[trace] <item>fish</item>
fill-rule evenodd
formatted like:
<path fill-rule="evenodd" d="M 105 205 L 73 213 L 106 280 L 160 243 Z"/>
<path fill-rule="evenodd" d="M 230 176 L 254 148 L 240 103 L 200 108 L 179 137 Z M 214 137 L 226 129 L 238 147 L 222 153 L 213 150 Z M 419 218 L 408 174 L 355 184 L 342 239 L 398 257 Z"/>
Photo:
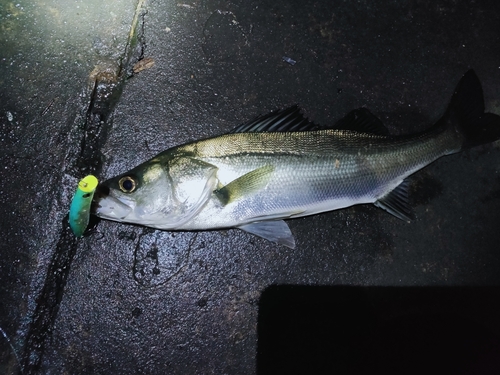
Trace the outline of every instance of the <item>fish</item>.
<path fill-rule="evenodd" d="M 70 205 L 70 209 L 68 219 L 71 229 L 76 237 L 81 237 L 84 233 L 88 225 L 90 218 L 90 214 L 93 198 L 96 188 L 98 185 L 98 179 L 92 175 L 88 175 L 79 181 L 77 188 Z"/>
<path fill-rule="evenodd" d="M 408 200 L 409 176 L 443 156 L 453 154 L 472 147 L 492 142 L 500 138 L 500 116 L 485 112 L 483 93 L 480 81 L 474 71 L 470 70 L 460 80 L 444 115 L 427 130 L 409 135 L 391 135 L 379 119 L 365 108 L 354 109 L 331 127 L 322 127 L 305 119 L 297 105 L 259 117 L 238 126 L 229 133 L 169 148 L 127 172 L 109 179 L 98 186 L 94 197 L 92 213 L 101 218 L 166 230 L 192 231 L 237 228 L 290 248 L 295 248 L 295 240 L 285 220 L 339 209 L 359 204 L 372 204 L 405 221 L 410 221 L 414 216 Z"/>

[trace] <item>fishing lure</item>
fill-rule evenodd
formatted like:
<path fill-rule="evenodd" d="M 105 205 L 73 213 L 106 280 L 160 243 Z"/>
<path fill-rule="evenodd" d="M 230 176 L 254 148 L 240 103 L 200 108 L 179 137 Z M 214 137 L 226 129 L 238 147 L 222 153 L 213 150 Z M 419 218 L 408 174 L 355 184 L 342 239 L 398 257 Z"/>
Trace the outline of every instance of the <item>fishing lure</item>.
<path fill-rule="evenodd" d="M 98 184 L 98 181 L 96 177 L 92 175 L 88 175 L 78 182 L 78 187 L 73 198 L 70 206 L 69 221 L 70 226 L 74 234 L 78 237 L 82 236 L 89 223 L 91 205 L 94 193 Z"/>

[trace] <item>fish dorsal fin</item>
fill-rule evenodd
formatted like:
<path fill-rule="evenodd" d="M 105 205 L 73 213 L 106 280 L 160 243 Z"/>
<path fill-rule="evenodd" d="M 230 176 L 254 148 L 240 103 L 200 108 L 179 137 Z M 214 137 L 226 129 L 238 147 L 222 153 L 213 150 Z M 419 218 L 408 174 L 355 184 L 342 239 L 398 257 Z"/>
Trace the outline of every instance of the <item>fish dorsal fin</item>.
<path fill-rule="evenodd" d="M 307 119 L 302 115 L 297 105 L 295 105 L 288 108 L 257 117 L 243 124 L 238 126 L 231 131 L 231 133 L 256 132 L 290 132 L 307 131 L 320 129 L 320 127 Z"/>
<path fill-rule="evenodd" d="M 265 187 L 269 181 L 275 168 L 271 165 L 266 165 L 249 172 L 232 181 L 226 185 L 218 189 L 214 192 L 221 202 L 225 205 L 242 197 L 246 197 Z"/>
<path fill-rule="evenodd" d="M 339 130 L 348 130 L 365 133 L 376 135 L 385 136 L 389 135 L 388 129 L 383 125 L 382 121 L 375 116 L 367 109 L 363 108 L 359 108 L 354 110 L 350 112 L 343 118 L 336 123 L 332 128 Z"/>
<path fill-rule="evenodd" d="M 245 231 L 273 242 L 286 246 L 293 249 L 295 248 L 295 241 L 293 236 L 287 224 L 282 220 L 272 220 L 268 221 L 256 222 L 239 226 L 238 228 Z"/>
<path fill-rule="evenodd" d="M 414 216 L 411 208 L 409 205 L 408 193 L 409 183 L 408 179 L 406 179 L 394 189 L 384 196 L 375 202 L 374 205 L 383 209 L 400 219 L 409 222 Z"/>
<path fill-rule="evenodd" d="M 351 111 L 347 115 L 332 126 L 320 126 L 310 121 L 302 115 L 298 106 L 294 105 L 291 107 L 264 115 L 259 116 L 249 121 L 234 128 L 230 133 L 258 132 L 292 132 L 309 131 L 329 128 L 339 130 L 348 130 L 370 134 L 384 136 L 389 135 L 389 131 L 378 118 L 365 108 L 361 108 Z"/>

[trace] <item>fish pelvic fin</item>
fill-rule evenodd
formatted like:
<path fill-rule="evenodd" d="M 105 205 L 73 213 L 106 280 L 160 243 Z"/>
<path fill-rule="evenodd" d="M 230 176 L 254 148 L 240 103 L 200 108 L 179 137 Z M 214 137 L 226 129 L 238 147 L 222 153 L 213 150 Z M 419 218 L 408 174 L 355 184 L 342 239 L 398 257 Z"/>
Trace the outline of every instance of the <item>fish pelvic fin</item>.
<path fill-rule="evenodd" d="M 295 247 L 295 241 L 293 236 L 286 222 L 282 220 L 273 220 L 269 221 L 256 222 L 247 224 L 238 227 L 238 228 L 247 232 L 255 235 L 284 246 L 294 249 Z"/>
<path fill-rule="evenodd" d="M 409 204 L 408 191 L 409 187 L 409 183 L 408 179 L 406 179 L 395 188 L 384 196 L 377 200 L 374 205 L 385 210 L 396 217 L 404 221 L 409 222 L 414 216 L 413 212 Z"/>
<path fill-rule="evenodd" d="M 450 127 L 462 135 L 463 141 L 461 148 L 465 149 L 493 142 L 500 139 L 500 116 L 490 113 L 485 113 L 484 99 L 483 92 L 479 79 L 473 70 L 469 70 L 464 75 L 459 82 L 455 90 L 445 115 L 439 120 L 436 126 L 443 126 Z"/>

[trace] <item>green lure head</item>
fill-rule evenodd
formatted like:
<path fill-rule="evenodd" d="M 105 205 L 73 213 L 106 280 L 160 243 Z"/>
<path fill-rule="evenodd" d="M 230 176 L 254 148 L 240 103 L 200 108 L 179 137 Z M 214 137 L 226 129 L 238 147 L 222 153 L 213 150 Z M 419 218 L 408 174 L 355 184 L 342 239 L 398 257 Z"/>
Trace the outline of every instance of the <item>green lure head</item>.
<path fill-rule="evenodd" d="M 78 182 L 78 187 L 71 202 L 69 216 L 69 224 L 74 234 L 78 237 L 82 236 L 89 223 L 91 203 L 98 183 L 98 181 L 96 177 L 92 175 L 88 175 Z"/>

